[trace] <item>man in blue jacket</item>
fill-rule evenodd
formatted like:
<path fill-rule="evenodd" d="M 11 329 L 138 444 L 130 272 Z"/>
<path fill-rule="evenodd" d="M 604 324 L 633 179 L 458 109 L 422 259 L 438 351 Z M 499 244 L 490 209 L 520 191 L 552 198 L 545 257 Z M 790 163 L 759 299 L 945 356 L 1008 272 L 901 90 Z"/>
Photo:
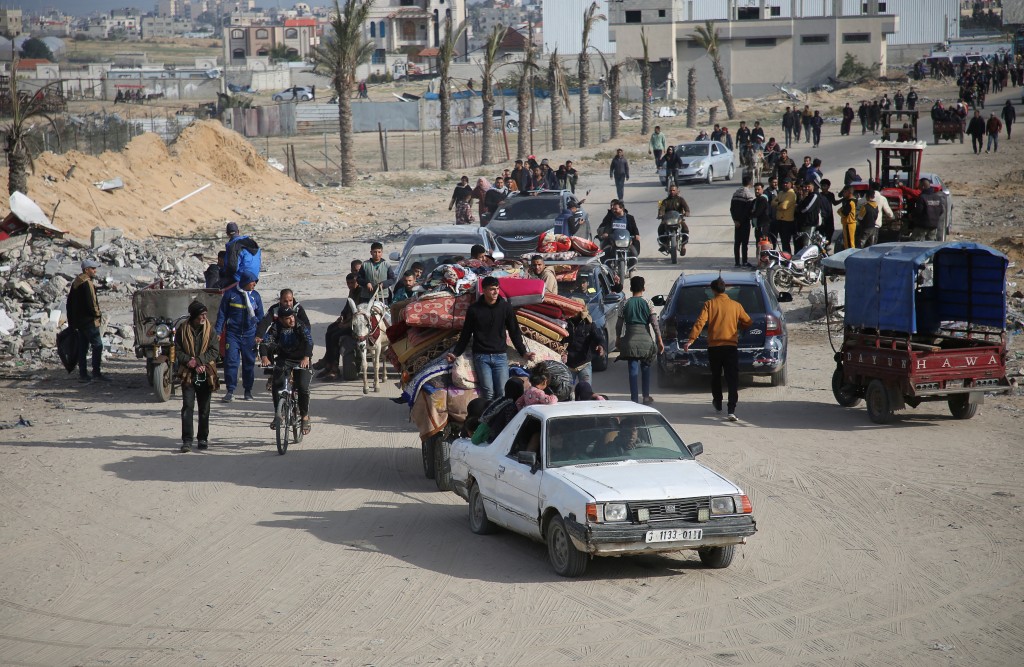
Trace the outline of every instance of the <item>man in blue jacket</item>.
<path fill-rule="evenodd" d="M 257 278 L 250 273 L 243 272 L 236 287 L 224 293 L 219 309 L 215 328 L 218 334 L 226 332 L 226 347 L 224 365 L 226 392 L 222 400 L 231 403 L 237 383 L 238 367 L 241 360 L 245 400 L 253 400 L 252 391 L 255 379 L 255 337 L 258 324 L 265 314 L 261 296 L 256 290 Z"/>

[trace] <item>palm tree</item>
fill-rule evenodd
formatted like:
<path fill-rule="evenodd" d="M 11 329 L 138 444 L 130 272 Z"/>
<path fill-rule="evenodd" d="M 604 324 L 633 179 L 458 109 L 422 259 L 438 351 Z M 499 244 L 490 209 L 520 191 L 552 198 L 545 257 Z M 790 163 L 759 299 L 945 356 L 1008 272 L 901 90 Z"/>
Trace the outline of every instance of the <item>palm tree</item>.
<path fill-rule="evenodd" d="M 620 121 L 619 112 L 619 101 L 622 73 L 627 63 L 624 61 L 611 66 L 608 70 L 607 79 L 610 102 L 610 139 L 615 140 L 618 135 Z"/>
<path fill-rule="evenodd" d="M 17 88 L 17 78 L 15 74 L 17 69 L 18 57 L 13 55 L 9 80 L 10 119 L 0 130 L 4 136 L 4 148 L 9 166 L 8 183 L 9 195 L 17 191 L 28 195 L 28 170 L 34 171 L 34 163 L 26 140 L 33 127 L 29 121 L 35 118 L 43 118 L 52 126 L 59 145 L 60 136 L 55 121 L 46 111 L 46 100 L 50 93 L 60 94 L 60 81 L 45 85 L 37 94 L 21 97 Z"/>
<path fill-rule="evenodd" d="M 547 81 L 550 90 L 551 140 L 552 150 L 561 150 L 563 141 L 561 120 L 562 107 L 569 109 L 570 103 L 567 81 L 567 72 L 559 60 L 557 47 L 549 58 Z"/>
<path fill-rule="evenodd" d="M 344 0 L 344 9 L 339 6 L 339 0 L 334 0 L 335 9 L 324 42 L 315 49 L 316 69 L 329 77 L 338 100 L 339 136 L 341 172 L 341 184 L 346 187 L 354 185 L 357 177 L 353 140 L 353 124 L 351 104 L 351 92 L 355 81 L 356 69 L 361 65 L 368 63 L 374 50 L 374 45 L 363 37 L 363 27 L 374 0 Z"/>
<path fill-rule="evenodd" d="M 465 28 L 465 23 L 457 30 L 453 30 L 452 19 L 450 15 L 445 20 L 444 36 L 440 45 L 438 59 L 440 118 L 440 165 L 442 170 L 450 170 L 454 148 L 452 140 L 451 119 L 451 78 L 450 71 L 452 62 L 454 58 L 457 42 Z"/>
<path fill-rule="evenodd" d="M 506 33 L 506 28 L 498 24 L 494 28 L 486 43 L 484 50 L 484 60 L 481 67 L 482 79 L 481 89 L 483 110 L 482 130 L 483 128 L 481 162 L 486 165 L 493 162 L 493 112 L 494 105 L 493 84 L 493 72 L 498 51 Z"/>
<path fill-rule="evenodd" d="M 589 143 L 588 123 L 589 119 L 589 93 L 588 89 L 589 85 L 590 63 L 589 51 L 590 47 L 590 34 L 597 22 L 606 20 L 606 15 L 596 13 L 599 8 L 597 2 L 593 2 L 585 12 L 583 17 L 582 46 L 577 62 L 580 91 L 579 96 L 580 148 L 586 148 Z"/>
<path fill-rule="evenodd" d="M 735 116 L 735 107 L 729 81 L 721 64 L 719 34 L 712 21 L 706 21 L 705 26 L 699 26 L 695 28 L 695 32 L 692 36 L 695 42 L 705 49 L 711 61 L 713 70 L 720 86 L 728 117 L 731 121 Z"/>
<path fill-rule="evenodd" d="M 533 76 L 538 67 L 536 63 L 537 51 L 532 42 L 532 29 L 531 34 L 527 38 L 523 59 L 519 61 L 517 93 L 517 109 L 519 116 L 519 123 L 517 143 L 517 150 L 519 157 L 529 153 L 529 144 L 533 127 L 532 109 L 533 93 Z"/>
<path fill-rule="evenodd" d="M 647 136 L 650 132 L 651 119 L 652 115 L 652 105 L 648 93 L 652 85 L 652 76 L 649 55 L 649 46 L 644 29 L 642 27 L 641 32 L 641 38 L 643 57 L 639 64 L 641 77 L 642 101 L 642 123 L 640 132 L 643 136 Z"/>
<path fill-rule="evenodd" d="M 696 88 L 697 84 L 696 67 L 692 65 L 688 70 L 687 85 L 686 128 L 696 128 L 697 110 Z"/>

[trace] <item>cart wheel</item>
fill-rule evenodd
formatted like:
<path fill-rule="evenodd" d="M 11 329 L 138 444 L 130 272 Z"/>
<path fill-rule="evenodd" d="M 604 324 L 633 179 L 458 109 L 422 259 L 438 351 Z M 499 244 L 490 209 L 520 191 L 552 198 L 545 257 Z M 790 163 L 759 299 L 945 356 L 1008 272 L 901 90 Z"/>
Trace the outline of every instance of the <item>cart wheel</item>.
<path fill-rule="evenodd" d="M 970 419 L 976 414 L 978 403 L 969 403 L 969 396 L 966 394 L 959 394 L 949 398 L 947 402 L 952 416 L 956 419 Z"/>
<path fill-rule="evenodd" d="M 877 424 L 887 424 L 892 420 L 893 412 L 887 389 L 880 380 L 876 379 L 870 381 L 867 387 L 866 394 L 867 411 L 871 420 Z"/>
<path fill-rule="evenodd" d="M 835 398 L 838 404 L 843 407 L 856 407 L 860 402 L 860 398 L 857 394 L 857 386 L 844 381 L 844 375 L 841 368 L 837 367 L 832 376 L 832 390 Z"/>
<path fill-rule="evenodd" d="M 153 371 L 153 384 L 154 392 L 160 402 L 166 402 L 170 399 L 172 391 L 172 381 L 169 363 L 164 362 L 156 365 Z"/>

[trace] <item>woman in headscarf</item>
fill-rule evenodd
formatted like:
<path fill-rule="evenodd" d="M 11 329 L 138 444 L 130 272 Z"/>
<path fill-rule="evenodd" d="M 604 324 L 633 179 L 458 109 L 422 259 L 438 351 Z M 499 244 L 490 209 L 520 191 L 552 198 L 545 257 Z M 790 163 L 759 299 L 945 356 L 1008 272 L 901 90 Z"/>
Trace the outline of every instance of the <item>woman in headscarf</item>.
<path fill-rule="evenodd" d="M 489 181 L 484 177 L 480 177 L 472 192 L 472 198 L 478 200 L 478 215 L 480 215 L 482 219 L 487 210 L 485 202 L 486 194 L 492 187 Z"/>

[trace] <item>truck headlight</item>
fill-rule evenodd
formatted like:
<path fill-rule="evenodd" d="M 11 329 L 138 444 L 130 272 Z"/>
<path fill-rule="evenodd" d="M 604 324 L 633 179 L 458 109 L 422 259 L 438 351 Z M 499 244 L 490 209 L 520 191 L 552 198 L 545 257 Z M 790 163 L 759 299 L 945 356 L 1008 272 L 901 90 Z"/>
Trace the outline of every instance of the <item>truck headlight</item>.
<path fill-rule="evenodd" d="M 722 515 L 735 514 L 735 503 L 732 496 L 723 496 L 719 497 L 712 497 L 710 503 L 712 515 Z"/>
<path fill-rule="evenodd" d="M 155 338 L 159 340 L 169 339 L 171 334 L 171 328 L 166 324 L 161 323 L 155 327 L 154 334 Z"/>
<path fill-rule="evenodd" d="M 625 521 L 628 517 L 627 508 L 625 504 L 621 503 L 609 503 L 604 505 L 604 516 L 605 520 L 610 522 L 615 521 Z"/>

